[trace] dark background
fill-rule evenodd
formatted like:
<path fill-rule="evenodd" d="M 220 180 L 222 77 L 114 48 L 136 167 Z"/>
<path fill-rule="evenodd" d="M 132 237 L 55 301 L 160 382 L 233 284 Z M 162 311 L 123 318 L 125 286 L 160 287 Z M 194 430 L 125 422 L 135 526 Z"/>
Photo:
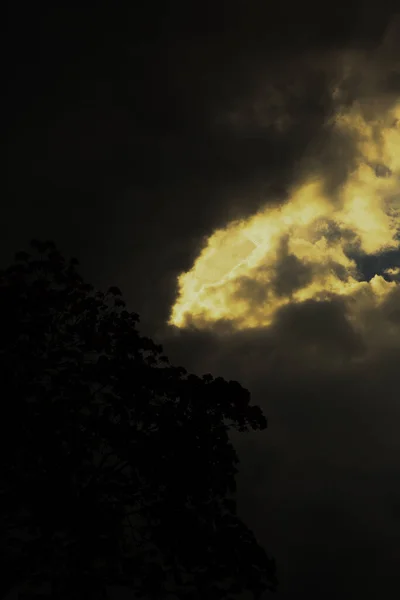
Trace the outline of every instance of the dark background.
<path fill-rule="evenodd" d="M 368 329 L 368 360 L 355 365 L 351 360 L 361 340 L 344 323 L 341 303 L 325 306 L 320 315 L 311 304 L 306 314 L 285 316 L 269 330 L 237 334 L 222 339 L 210 332 L 171 332 L 165 324 L 176 294 L 176 276 L 192 266 L 205 237 L 237 216 L 251 215 L 271 197 L 285 201 L 288 188 L 306 169 L 321 170 L 332 189 L 343 180 L 354 158 L 351 146 L 330 138 L 323 126 L 332 111 L 332 88 L 339 57 L 361 52 L 360 66 L 347 86 L 349 100 L 372 92 L 365 83 L 374 68 L 385 75 L 382 85 L 393 94 L 400 94 L 396 37 L 400 32 L 395 16 L 397 2 L 283 3 L 215 0 L 211 2 L 176 2 L 83 6 L 9 3 L 6 40 L 7 108 L 3 114 L 7 136 L 7 176 L 2 184 L 0 254 L 4 264 L 32 238 L 53 239 L 64 253 L 80 257 L 82 274 L 99 287 L 120 286 L 132 310 L 141 313 L 142 331 L 163 341 L 170 358 L 191 370 L 234 378 L 248 387 L 269 418 L 268 432 L 236 440 L 242 460 L 239 488 L 242 515 L 277 562 L 280 582 L 279 598 L 397 598 L 400 579 L 400 413 L 398 373 L 400 342 L 396 335 L 388 345 L 382 335 L 384 314 L 375 316 Z M 261 123 L 255 105 L 260 99 L 268 105 L 272 88 L 280 91 L 291 126 L 282 134 L 273 122 Z M 385 256 L 363 265 L 367 275 L 385 266 Z M 307 351 L 310 339 L 322 347 L 318 356 Z M 398 293 L 388 310 L 394 315 L 400 304 Z M 231 114 L 245 115 L 239 127 L 233 124 Z"/>

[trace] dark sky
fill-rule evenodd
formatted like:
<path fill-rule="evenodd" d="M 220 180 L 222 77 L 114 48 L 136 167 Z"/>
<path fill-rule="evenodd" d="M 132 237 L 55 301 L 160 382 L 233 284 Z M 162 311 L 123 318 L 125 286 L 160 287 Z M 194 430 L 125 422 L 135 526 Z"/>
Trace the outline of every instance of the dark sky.
<path fill-rule="evenodd" d="M 190 270 L 209 236 L 235 219 L 247 219 L 265 207 L 290 205 L 292 190 L 309 176 L 319 176 L 331 204 L 341 206 L 345 187 L 361 164 L 360 133 L 341 135 L 330 124 L 337 111 L 363 116 L 363 123 L 373 123 L 398 105 L 400 94 L 400 23 L 394 12 L 398 2 L 280 3 L 275 2 L 215 1 L 148 3 L 140 7 L 62 8 L 63 2 L 48 9 L 10 3 L 7 43 L 9 109 L 4 113 L 8 134 L 8 177 L 3 181 L 0 250 L 2 264 L 33 237 L 55 240 L 62 252 L 79 257 L 84 275 L 98 286 L 120 285 L 131 309 L 142 315 L 142 330 L 162 340 L 171 359 L 191 370 L 237 379 L 247 387 L 270 419 L 267 433 L 236 440 L 242 461 L 239 483 L 241 512 L 268 551 L 276 557 L 281 585 L 277 598 L 397 598 L 400 581 L 400 388 L 398 377 L 400 350 L 400 288 L 394 275 L 391 290 L 378 306 L 366 300 L 355 313 L 346 297 L 309 298 L 288 304 L 275 313 L 271 324 L 221 334 L 218 324 L 178 330 L 165 325 L 177 294 L 177 275 Z M 298 290 L 300 277 L 322 277 L 320 269 L 309 271 L 287 252 L 274 267 L 275 290 Z M 360 278 L 366 280 L 400 264 L 398 249 L 356 254 Z M 393 152 L 390 167 L 379 154 L 368 166 L 391 169 L 390 200 L 398 203 L 400 165 Z M 261 311 L 260 289 L 252 280 L 245 299 L 253 311 Z M 340 240 L 353 231 L 340 229 Z M 366 232 L 366 244 L 377 234 Z M 372 204 L 367 213 L 378 219 Z"/>

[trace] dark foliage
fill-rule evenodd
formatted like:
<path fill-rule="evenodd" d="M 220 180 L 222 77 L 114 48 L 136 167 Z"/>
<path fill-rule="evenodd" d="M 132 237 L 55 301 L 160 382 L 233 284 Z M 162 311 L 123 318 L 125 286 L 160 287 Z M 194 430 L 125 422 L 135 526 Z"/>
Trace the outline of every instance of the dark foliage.
<path fill-rule="evenodd" d="M 239 383 L 209 376 L 198 377 L 169 364 L 160 346 L 137 332 L 138 315 L 127 310 L 119 289 L 111 286 L 107 293 L 97 292 L 76 273 L 77 260 L 65 261 L 52 242 L 31 242 L 32 254 L 18 252 L 15 264 L 0 273 L 0 368 L 2 387 L 1 450 L 1 562 L 4 567 L 0 598 L 17 584 L 51 582 L 54 598 L 102 598 L 108 585 L 125 585 L 146 598 L 164 598 L 173 589 L 179 598 L 228 598 L 248 589 L 257 597 L 275 585 L 274 565 L 236 513 L 234 494 L 238 458 L 229 438 L 229 430 L 265 429 L 267 423 L 259 407 L 249 405 L 250 395 Z"/>

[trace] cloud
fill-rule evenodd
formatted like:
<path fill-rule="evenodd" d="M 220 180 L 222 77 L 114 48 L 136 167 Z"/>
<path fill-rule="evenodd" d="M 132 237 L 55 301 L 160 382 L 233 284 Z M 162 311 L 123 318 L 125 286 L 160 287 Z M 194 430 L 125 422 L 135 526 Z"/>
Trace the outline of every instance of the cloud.
<path fill-rule="evenodd" d="M 359 320 L 354 325 L 352 300 L 344 296 L 321 301 L 312 299 L 279 308 L 270 327 L 226 332 L 189 329 L 184 330 L 172 329 L 163 342 L 171 359 L 198 373 L 211 372 L 240 381 L 251 390 L 253 401 L 261 405 L 270 423 L 265 435 L 236 436 L 234 440 L 241 459 L 239 475 L 239 506 L 242 515 L 268 550 L 276 556 L 281 583 L 281 592 L 307 598 L 354 596 L 362 591 L 372 598 L 380 591 L 391 598 L 398 561 L 400 481 L 398 475 L 400 468 L 398 369 L 400 362 L 400 291 L 398 287 L 392 289 L 377 307 L 374 303 L 374 295 L 367 285 L 363 308 L 357 310 Z M 366 567 L 371 575 L 364 586 Z"/>
<path fill-rule="evenodd" d="M 352 294 L 365 286 L 358 266 L 365 257 L 373 257 L 399 248 L 400 212 L 400 105 L 398 101 L 400 86 L 400 66 L 397 35 L 398 21 L 394 20 L 378 48 L 326 49 L 317 55 L 313 52 L 303 52 L 290 60 L 269 64 L 267 78 L 257 69 L 257 76 L 246 92 L 234 95 L 232 108 L 221 113 L 216 122 L 216 131 L 229 133 L 233 147 L 242 140 L 253 139 L 270 140 L 279 155 L 279 148 L 288 146 L 297 158 L 284 193 L 274 193 L 273 187 L 260 189 L 261 200 L 254 207 L 253 192 L 248 182 L 249 206 L 246 216 L 230 219 L 210 232 L 192 267 L 178 278 L 178 296 L 172 308 L 169 322 L 181 328 L 187 322 L 202 327 L 213 327 L 217 321 L 230 321 L 233 328 L 257 327 L 270 324 L 275 310 L 286 303 L 317 297 L 324 293 Z M 381 272 L 375 272 L 368 278 L 377 297 L 389 291 Z M 239 153 L 247 175 L 256 175 L 244 153 Z M 265 158 L 265 177 L 274 180 L 268 154 Z M 248 155 L 258 166 L 262 152 Z M 282 260 L 282 244 L 286 244 L 286 259 Z M 302 154 L 295 149 L 297 143 L 302 144 Z M 235 173 L 243 167 L 236 164 Z"/>
<path fill-rule="evenodd" d="M 367 119 L 359 102 L 354 102 L 350 108 L 340 110 L 331 118 L 337 130 L 352 139 L 357 150 L 358 164 L 349 175 L 334 198 L 327 196 L 323 175 L 318 178 L 308 178 L 292 186 L 292 191 L 285 203 L 272 207 L 270 202 L 253 216 L 232 222 L 211 234 L 191 270 L 179 277 L 179 294 L 171 314 L 170 323 L 182 328 L 190 314 L 190 322 L 203 327 L 221 320 L 229 320 L 234 328 L 241 329 L 270 325 L 277 309 L 284 305 L 332 294 L 357 296 L 367 285 L 378 301 L 396 285 L 394 281 L 388 283 L 379 272 L 367 282 L 361 281 L 354 254 L 370 256 L 400 248 L 399 238 L 400 230 L 400 103 L 395 104 L 382 114 L 373 114 Z M 259 293 L 263 286 L 266 294 Z"/>
<path fill-rule="evenodd" d="M 395 597 L 399 556 L 400 446 L 398 431 L 400 420 L 398 373 L 400 361 L 400 178 L 399 81 L 396 77 L 396 53 L 387 49 L 400 38 L 393 37 L 371 53 L 348 51 L 335 54 L 330 88 L 332 112 L 326 111 L 323 132 L 306 148 L 285 194 L 265 197 L 264 205 L 211 230 L 191 267 L 178 278 L 179 287 L 164 336 L 166 350 L 174 362 L 183 362 L 194 372 L 214 372 L 240 381 L 251 390 L 253 401 L 261 405 L 269 419 L 267 434 L 234 438 L 242 460 L 239 483 L 240 511 L 268 550 L 276 555 L 281 583 L 280 598 Z M 266 96 L 265 108 L 254 98 L 256 109 L 243 108 L 226 119 L 239 136 L 258 128 L 284 140 L 297 126 L 285 94 Z"/>
<path fill-rule="evenodd" d="M 386 274 L 393 278 L 397 278 L 400 274 L 400 267 L 390 267 L 384 270 L 385 275 Z"/>
<path fill-rule="evenodd" d="M 25 64 L 16 83 L 11 128 L 17 128 L 11 153 L 9 204 L 3 220 L 8 224 L 0 243 L 9 256 L 38 230 L 44 238 L 55 238 L 66 252 L 81 257 L 87 277 L 102 288 L 113 282 L 122 288 L 132 309 L 141 313 L 143 331 L 158 332 L 171 359 L 198 373 L 209 372 L 241 381 L 270 418 L 267 433 L 235 439 L 241 455 L 240 506 L 243 514 L 267 549 L 277 557 L 283 598 L 398 597 L 389 588 L 398 572 L 400 473 L 398 378 L 399 354 L 399 255 L 395 230 L 398 172 L 391 148 L 396 130 L 391 122 L 400 94 L 398 25 L 377 45 L 387 19 L 388 3 L 362 3 L 350 0 L 339 6 L 259 3 L 256 9 L 243 10 L 243 2 L 213 3 L 211 11 L 197 11 L 194 19 L 180 2 L 154 26 L 154 11 L 149 10 L 149 28 L 141 26 L 132 38 L 132 18 L 106 25 L 110 33 L 101 49 L 91 43 L 94 21 L 67 20 L 88 49 L 88 60 L 60 60 L 60 51 L 33 56 L 40 72 Z M 173 307 L 181 325 L 164 327 Z M 57 27 L 46 36 L 42 39 L 66 39 Z M 242 259 L 246 260 L 222 283 L 220 279 Z M 27 33 L 30 59 L 37 48 Z"/>

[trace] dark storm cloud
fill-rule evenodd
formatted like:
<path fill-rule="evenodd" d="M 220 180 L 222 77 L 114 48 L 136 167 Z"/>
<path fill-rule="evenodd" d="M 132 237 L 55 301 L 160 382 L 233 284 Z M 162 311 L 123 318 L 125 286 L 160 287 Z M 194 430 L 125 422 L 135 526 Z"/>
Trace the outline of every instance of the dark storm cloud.
<path fill-rule="evenodd" d="M 270 299 L 271 291 L 269 287 L 265 285 L 264 281 L 260 281 L 253 277 L 247 276 L 243 276 L 237 279 L 236 288 L 232 298 L 240 300 L 245 299 L 252 311 L 263 306 Z"/>
<path fill-rule="evenodd" d="M 318 353 L 327 352 L 332 361 L 339 355 L 342 360 L 348 360 L 362 353 L 363 345 L 362 337 L 353 328 L 346 313 L 346 309 L 343 301 L 334 298 L 326 301 L 309 300 L 292 306 L 288 305 L 279 310 L 275 321 L 272 327 L 272 333 L 279 341 L 280 346 L 287 345 L 293 356 L 293 346 L 296 352 L 304 352 L 310 349 L 316 350 L 317 356 L 312 358 L 318 362 L 322 357 Z M 303 362 L 304 355 L 298 360 Z"/>
<path fill-rule="evenodd" d="M 272 329 L 218 336 L 210 332 L 167 332 L 164 325 L 176 293 L 176 276 L 191 267 L 207 235 L 233 218 L 250 215 L 267 202 L 285 202 L 291 184 L 305 175 L 323 174 L 328 192 L 336 192 L 357 161 L 354 140 L 336 131 L 329 119 L 339 106 L 351 106 L 356 96 L 367 114 L 369 101 L 379 87 L 387 104 L 400 95 L 396 25 L 383 46 L 382 41 L 391 10 L 390 3 L 311 4 L 228 2 L 164 4 L 157 16 L 152 4 L 139 19 L 136 8 L 128 15 L 96 9 L 53 9 L 40 15 L 35 5 L 22 15 L 17 5 L 9 50 L 16 60 L 11 84 L 9 185 L 2 208 L 3 235 L 0 242 L 5 258 L 33 237 L 54 238 L 66 252 L 80 257 L 86 277 L 104 288 L 115 283 L 123 289 L 131 308 L 142 314 L 145 333 L 158 332 L 171 359 L 196 372 L 209 372 L 238 380 L 249 388 L 271 422 L 266 434 L 236 439 L 242 460 L 240 509 L 269 552 L 277 557 L 283 598 L 392 598 L 391 587 L 398 571 L 400 539 L 399 354 L 398 290 L 386 298 L 380 311 L 372 311 L 363 318 L 363 335 L 352 325 L 346 303 L 335 300 L 282 308 Z M 283 252 L 275 268 L 275 288 L 302 286 L 315 266 L 301 264 Z M 255 281 L 242 279 L 237 294 L 268 301 L 268 292 Z M 328 237 L 334 243 L 338 233 L 331 222 Z"/>
<path fill-rule="evenodd" d="M 282 241 L 277 254 L 277 259 L 274 265 L 274 275 L 271 282 L 274 292 L 278 297 L 285 296 L 291 297 L 294 292 L 304 287 L 312 281 L 313 277 L 313 272 L 312 265 L 304 263 L 293 254 L 289 253 L 289 237 L 285 237 Z"/>
<path fill-rule="evenodd" d="M 265 434 L 235 439 L 241 455 L 240 506 L 247 521 L 256 530 L 262 541 L 277 557 L 282 583 L 282 597 L 326 597 L 330 598 L 355 597 L 362 592 L 367 599 L 377 597 L 379 589 L 389 598 L 398 576 L 400 525 L 397 510 L 400 494 L 400 445 L 398 431 L 400 420 L 398 369 L 400 358 L 400 329 L 397 321 L 397 333 L 391 341 L 387 335 L 379 339 L 379 331 L 387 320 L 393 323 L 393 308 L 400 306 L 397 288 L 380 309 L 366 316 L 371 323 L 364 339 L 349 318 L 346 303 L 338 299 L 319 303 L 311 301 L 282 309 L 272 327 L 265 331 L 242 332 L 218 338 L 211 333 L 179 332 L 174 339 L 166 337 L 166 348 L 172 359 L 182 363 L 185 354 L 187 365 L 199 373 L 211 371 L 240 381 L 249 386 L 254 401 L 260 404 L 269 418 L 269 428 Z M 363 585 L 366 568 L 370 574 L 369 584 Z"/>
<path fill-rule="evenodd" d="M 373 30 L 360 26 L 357 6 L 347 2 L 345 21 L 339 13 L 316 14 L 310 9 L 273 9 L 265 3 L 254 3 L 253 9 L 244 11 L 240 1 L 226 7 L 204 6 L 193 14 L 181 3 L 157 16 L 144 14 L 141 28 L 133 16 L 97 14 L 95 19 L 89 12 L 61 11 L 53 22 L 51 13 L 40 18 L 41 43 L 31 43 L 29 59 L 23 55 L 12 87 L 20 105 L 26 95 L 27 75 L 31 91 L 28 106 L 14 120 L 13 143 L 10 155 L 9 220 L 20 223 L 18 239 L 4 237 L 1 245 L 11 251 L 28 239 L 34 226 L 36 236 L 55 237 L 66 251 L 83 257 L 89 271 L 115 280 L 133 300 L 147 327 L 160 326 L 166 319 L 176 292 L 176 276 L 191 266 L 202 245 L 204 237 L 233 218 L 248 216 L 268 201 L 285 201 L 290 184 L 306 171 L 320 172 L 324 166 L 333 187 L 343 180 L 353 157 L 352 144 L 323 126 L 332 110 L 331 85 L 337 74 L 336 50 L 355 37 L 361 48 L 378 42 L 384 28 L 384 19 L 375 14 Z M 29 30 L 19 32 L 29 40 Z"/>

